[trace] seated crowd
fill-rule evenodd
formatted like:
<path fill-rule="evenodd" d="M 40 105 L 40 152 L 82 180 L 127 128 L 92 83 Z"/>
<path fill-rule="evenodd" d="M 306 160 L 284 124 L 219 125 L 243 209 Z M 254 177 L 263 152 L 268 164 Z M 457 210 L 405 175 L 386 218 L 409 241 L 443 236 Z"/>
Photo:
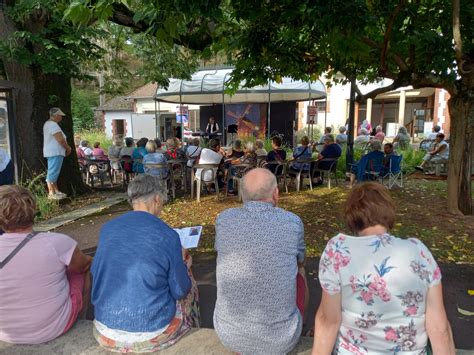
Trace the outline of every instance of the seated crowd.
<path fill-rule="evenodd" d="M 0 341 L 16 344 L 38 344 L 55 339 L 69 330 L 88 304 L 89 293 L 94 310 L 93 335 L 101 347 L 114 352 L 150 352 L 167 348 L 180 340 L 191 328 L 200 326 L 199 295 L 192 271 L 192 259 L 188 251 L 182 248 L 178 234 L 159 217 L 167 198 L 159 178 L 145 173 L 133 178 L 128 187 L 128 195 L 132 210 L 106 223 L 101 228 L 97 251 L 93 260 L 78 249 L 75 241 L 63 234 L 33 232 L 33 222 L 36 211 L 35 199 L 28 190 L 17 186 L 0 186 L 0 226 L 5 232 L 0 238 Z M 453 338 L 443 303 L 440 269 L 428 248 L 420 240 L 399 238 L 389 233 L 395 222 L 395 207 L 387 189 L 376 182 L 356 185 L 347 198 L 344 214 L 347 229 L 329 240 L 320 258 L 319 275 L 322 298 L 315 317 L 313 354 L 390 353 L 427 354 L 430 346 L 435 354 L 455 355 Z M 267 169 L 255 168 L 242 177 L 243 206 L 224 210 L 216 218 L 215 233 L 217 296 L 213 318 L 215 331 L 224 346 L 238 354 L 284 354 L 290 352 L 298 342 L 307 317 L 309 292 L 304 269 L 305 259 L 304 224 L 298 216 L 279 207 L 279 192 L 275 175 Z M 213 141 L 210 149 L 203 149 L 202 155 L 211 159 L 219 150 Z"/>

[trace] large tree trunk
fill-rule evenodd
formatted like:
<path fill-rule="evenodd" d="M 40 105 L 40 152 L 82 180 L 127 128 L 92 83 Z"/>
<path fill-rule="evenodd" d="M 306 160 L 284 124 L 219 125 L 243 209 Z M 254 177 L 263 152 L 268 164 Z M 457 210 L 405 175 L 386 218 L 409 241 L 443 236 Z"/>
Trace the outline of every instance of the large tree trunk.
<path fill-rule="evenodd" d="M 67 115 L 60 125 L 65 133 L 70 146 L 74 147 L 73 126 L 71 112 L 71 80 L 67 76 L 44 74 L 39 68 L 25 66 L 18 63 L 3 59 L 6 74 L 13 87 L 13 97 L 15 105 L 16 127 L 16 137 L 18 156 L 18 169 L 20 178 L 23 182 L 46 170 L 46 161 L 43 157 L 43 124 L 48 118 L 48 112 L 51 107 L 56 106 L 60 107 Z M 75 148 L 72 154 L 65 159 L 61 172 L 59 183 L 61 189 L 68 194 L 80 193 L 86 190 L 80 174 Z M 8 38 L 16 29 L 12 21 L 0 10 L 0 38 Z"/>
<path fill-rule="evenodd" d="M 470 93 L 474 88 L 470 88 L 464 81 L 459 87 L 458 93 L 453 95 L 448 102 L 451 120 L 450 145 L 450 158 L 449 163 L 447 187 L 448 197 L 448 211 L 455 214 L 472 214 L 472 199 L 471 180 L 472 164 L 474 145 L 474 101 L 470 97 Z"/>

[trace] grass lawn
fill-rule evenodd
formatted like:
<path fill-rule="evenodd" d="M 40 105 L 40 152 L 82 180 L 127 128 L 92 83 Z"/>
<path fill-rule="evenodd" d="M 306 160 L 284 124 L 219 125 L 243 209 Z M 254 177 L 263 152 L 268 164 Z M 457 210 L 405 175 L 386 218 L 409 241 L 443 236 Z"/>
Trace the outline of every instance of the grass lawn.
<path fill-rule="evenodd" d="M 446 263 L 474 264 L 474 216 L 461 218 L 450 215 L 445 212 L 446 199 L 446 181 L 430 181 L 409 179 L 403 189 L 395 190 L 391 193 L 397 205 L 397 219 L 393 234 L 402 237 L 415 237 L 423 241 L 430 249 L 438 261 Z M 349 189 L 345 187 L 338 187 L 330 190 L 326 188 L 317 188 L 312 191 L 306 190 L 298 192 L 292 191 L 288 194 L 282 193 L 279 206 L 301 216 L 305 226 L 305 235 L 307 255 L 311 257 L 319 256 L 330 238 L 339 232 L 347 231 L 344 224 L 343 213 L 343 205 Z M 181 227 L 197 225 L 203 225 L 203 235 L 197 252 L 213 252 L 215 233 L 214 225 L 216 216 L 225 209 L 241 205 L 236 197 L 220 198 L 217 202 L 213 196 L 205 196 L 200 203 L 186 199 L 178 199 L 164 207 L 162 218 L 173 227 Z"/>

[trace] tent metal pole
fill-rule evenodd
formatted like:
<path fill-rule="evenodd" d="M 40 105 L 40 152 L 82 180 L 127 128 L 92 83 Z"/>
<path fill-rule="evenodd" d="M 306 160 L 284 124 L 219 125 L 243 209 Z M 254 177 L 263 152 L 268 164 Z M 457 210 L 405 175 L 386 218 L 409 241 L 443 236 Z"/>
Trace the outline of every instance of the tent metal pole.
<path fill-rule="evenodd" d="M 158 114 L 157 119 L 158 133 L 157 137 L 161 140 L 163 137 L 161 135 L 161 113 L 160 102 L 158 99 Z"/>
<path fill-rule="evenodd" d="M 327 123 L 327 96 L 326 94 L 325 101 L 325 122 L 324 126 L 326 127 Z"/>
<path fill-rule="evenodd" d="M 313 123 L 311 123 L 311 134 L 309 131 L 309 124 L 308 127 L 308 135 L 310 139 L 311 142 L 313 139 L 314 130 Z M 311 104 L 311 84 L 312 83 L 308 82 L 309 92 L 309 97 L 308 106 L 312 105 Z M 307 109 L 307 123 L 309 120 L 309 109 Z"/>
<path fill-rule="evenodd" d="M 227 130 L 225 126 L 225 86 L 226 78 L 228 73 L 227 72 L 224 76 L 223 80 L 222 89 L 222 126 L 221 130 L 222 134 L 222 143 L 225 147 L 227 143 Z"/>
<path fill-rule="evenodd" d="M 267 138 L 270 139 L 271 137 L 271 124 L 270 126 L 271 118 L 271 81 L 269 81 L 268 84 L 269 89 L 268 96 L 268 104 L 267 123 Z"/>

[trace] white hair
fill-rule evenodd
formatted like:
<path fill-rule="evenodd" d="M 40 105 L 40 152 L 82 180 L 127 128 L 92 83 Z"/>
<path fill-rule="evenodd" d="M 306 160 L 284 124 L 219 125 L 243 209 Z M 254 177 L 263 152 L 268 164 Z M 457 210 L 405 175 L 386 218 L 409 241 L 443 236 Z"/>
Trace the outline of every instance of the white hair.
<path fill-rule="evenodd" d="M 365 128 L 361 128 L 360 130 L 360 134 L 363 135 L 368 135 L 368 130 Z"/>
<path fill-rule="evenodd" d="M 164 205 L 167 201 L 167 194 L 166 194 L 163 182 L 159 177 L 146 174 L 140 174 L 131 181 L 128 186 L 127 192 L 130 204 L 132 205 L 138 201 L 147 202 L 153 197 L 158 196 Z"/>
<path fill-rule="evenodd" d="M 344 133 L 346 131 L 346 127 L 344 126 L 340 126 L 339 128 L 339 132 L 342 133 Z"/>
<path fill-rule="evenodd" d="M 252 170 L 243 177 L 242 182 L 242 198 L 244 202 L 251 201 L 259 201 L 271 199 L 275 190 L 277 186 L 277 181 L 275 175 L 267 169 L 257 168 Z M 258 173 L 260 175 L 256 180 L 254 175 Z"/>
<path fill-rule="evenodd" d="M 377 125 L 376 128 L 376 132 L 381 132 L 382 130 L 382 126 L 381 125 Z"/>
<path fill-rule="evenodd" d="M 249 141 L 249 143 L 248 141 L 245 145 L 245 149 L 250 152 L 254 152 L 255 151 L 255 147 L 254 143 Z"/>

